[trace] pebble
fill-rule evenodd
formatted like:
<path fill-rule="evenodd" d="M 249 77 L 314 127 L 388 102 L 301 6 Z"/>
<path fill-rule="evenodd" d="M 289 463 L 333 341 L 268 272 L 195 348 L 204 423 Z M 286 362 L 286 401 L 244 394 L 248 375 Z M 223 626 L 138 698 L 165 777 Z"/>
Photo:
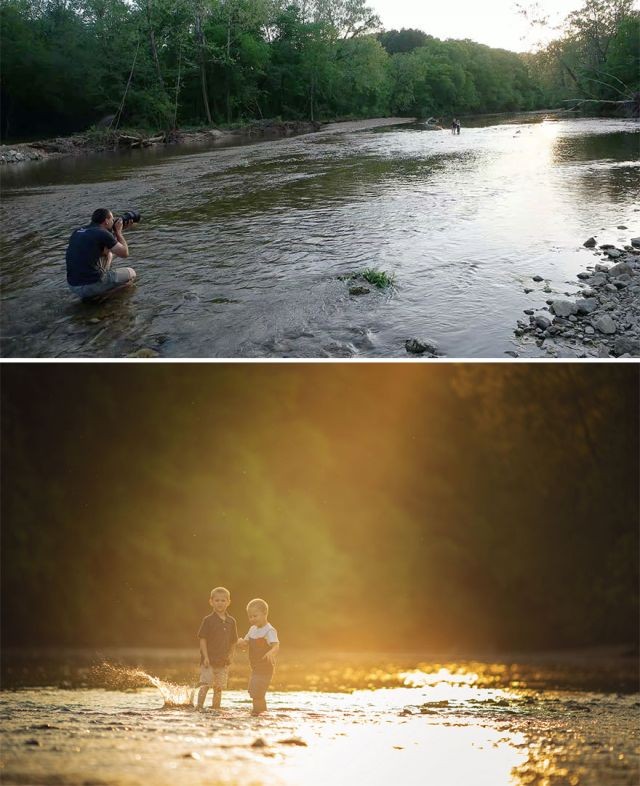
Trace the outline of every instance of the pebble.
<path fill-rule="evenodd" d="M 349 288 L 349 294 L 355 296 L 362 295 L 370 293 L 370 289 L 362 286 L 357 286 Z"/>
<path fill-rule="evenodd" d="M 537 282 L 541 282 L 544 280 L 542 276 L 538 275 L 534 275 L 532 278 L 533 281 Z"/>

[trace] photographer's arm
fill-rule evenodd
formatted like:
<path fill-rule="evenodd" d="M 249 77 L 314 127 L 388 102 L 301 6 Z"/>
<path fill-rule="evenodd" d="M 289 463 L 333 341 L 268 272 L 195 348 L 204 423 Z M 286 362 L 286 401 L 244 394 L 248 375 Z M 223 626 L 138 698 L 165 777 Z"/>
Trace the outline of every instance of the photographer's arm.
<path fill-rule="evenodd" d="M 121 258 L 127 258 L 129 255 L 128 245 L 122 231 L 122 222 L 119 218 L 115 223 L 113 228 L 117 243 L 110 249 L 113 254 Z"/>

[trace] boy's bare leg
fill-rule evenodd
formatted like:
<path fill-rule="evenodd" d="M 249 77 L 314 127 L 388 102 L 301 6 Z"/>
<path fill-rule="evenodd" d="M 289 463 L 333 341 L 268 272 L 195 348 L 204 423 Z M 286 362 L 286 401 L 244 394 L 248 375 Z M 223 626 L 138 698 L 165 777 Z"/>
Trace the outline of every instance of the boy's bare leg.
<path fill-rule="evenodd" d="M 197 704 L 197 709 L 203 709 L 206 698 L 209 688 L 210 687 L 206 685 L 201 685 L 198 691 Z"/>
<path fill-rule="evenodd" d="M 219 689 L 214 689 L 213 694 L 213 698 L 212 709 L 220 709 L 221 703 L 222 691 Z"/>

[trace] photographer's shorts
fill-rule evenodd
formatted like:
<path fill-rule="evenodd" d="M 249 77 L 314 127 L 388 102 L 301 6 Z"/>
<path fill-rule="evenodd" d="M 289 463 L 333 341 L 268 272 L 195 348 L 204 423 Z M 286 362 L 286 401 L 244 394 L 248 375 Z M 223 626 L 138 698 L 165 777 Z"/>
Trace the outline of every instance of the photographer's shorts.
<path fill-rule="evenodd" d="M 273 669 L 268 672 L 264 672 L 252 671 L 249 681 L 248 688 L 248 692 L 252 699 L 264 699 L 273 675 Z"/>
<path fill-rule="evenodd" d="M 228 666 L 220 666 L 222 667 L 213 666 L 207 667 L 201 666 L 200 671 L 200 685 L 211 687 L 215 690 L 223 690 L 227 688 L 229 668 Z"/>
<path fill-rule="evenodd" d="M 136 276 L 135 270 L 126 266 L 125 268 L 112 268 L 105 272 L 102 279 L 98 282 L 81 285 L 68 285 L 71 291 L 83 299 L 95 297 L 104 294 L 112 289 L 120 287 L 129 282 L 135 280 Z"/>

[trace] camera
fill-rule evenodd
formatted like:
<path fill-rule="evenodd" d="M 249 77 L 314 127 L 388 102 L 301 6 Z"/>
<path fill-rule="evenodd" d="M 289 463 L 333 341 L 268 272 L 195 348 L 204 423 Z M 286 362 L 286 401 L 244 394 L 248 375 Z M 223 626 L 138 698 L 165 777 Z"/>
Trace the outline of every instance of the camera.
<path fill-rule="evenodd" d="M 125 211 L 122 215 L 114 217 L 114 225 L 117 220 L 122 220 L 123 229 L 127 227 L 131 224 L 140 222 L 141 218 L 141 213 L 138 211 L 131 210 L 129 211 Z"/>

